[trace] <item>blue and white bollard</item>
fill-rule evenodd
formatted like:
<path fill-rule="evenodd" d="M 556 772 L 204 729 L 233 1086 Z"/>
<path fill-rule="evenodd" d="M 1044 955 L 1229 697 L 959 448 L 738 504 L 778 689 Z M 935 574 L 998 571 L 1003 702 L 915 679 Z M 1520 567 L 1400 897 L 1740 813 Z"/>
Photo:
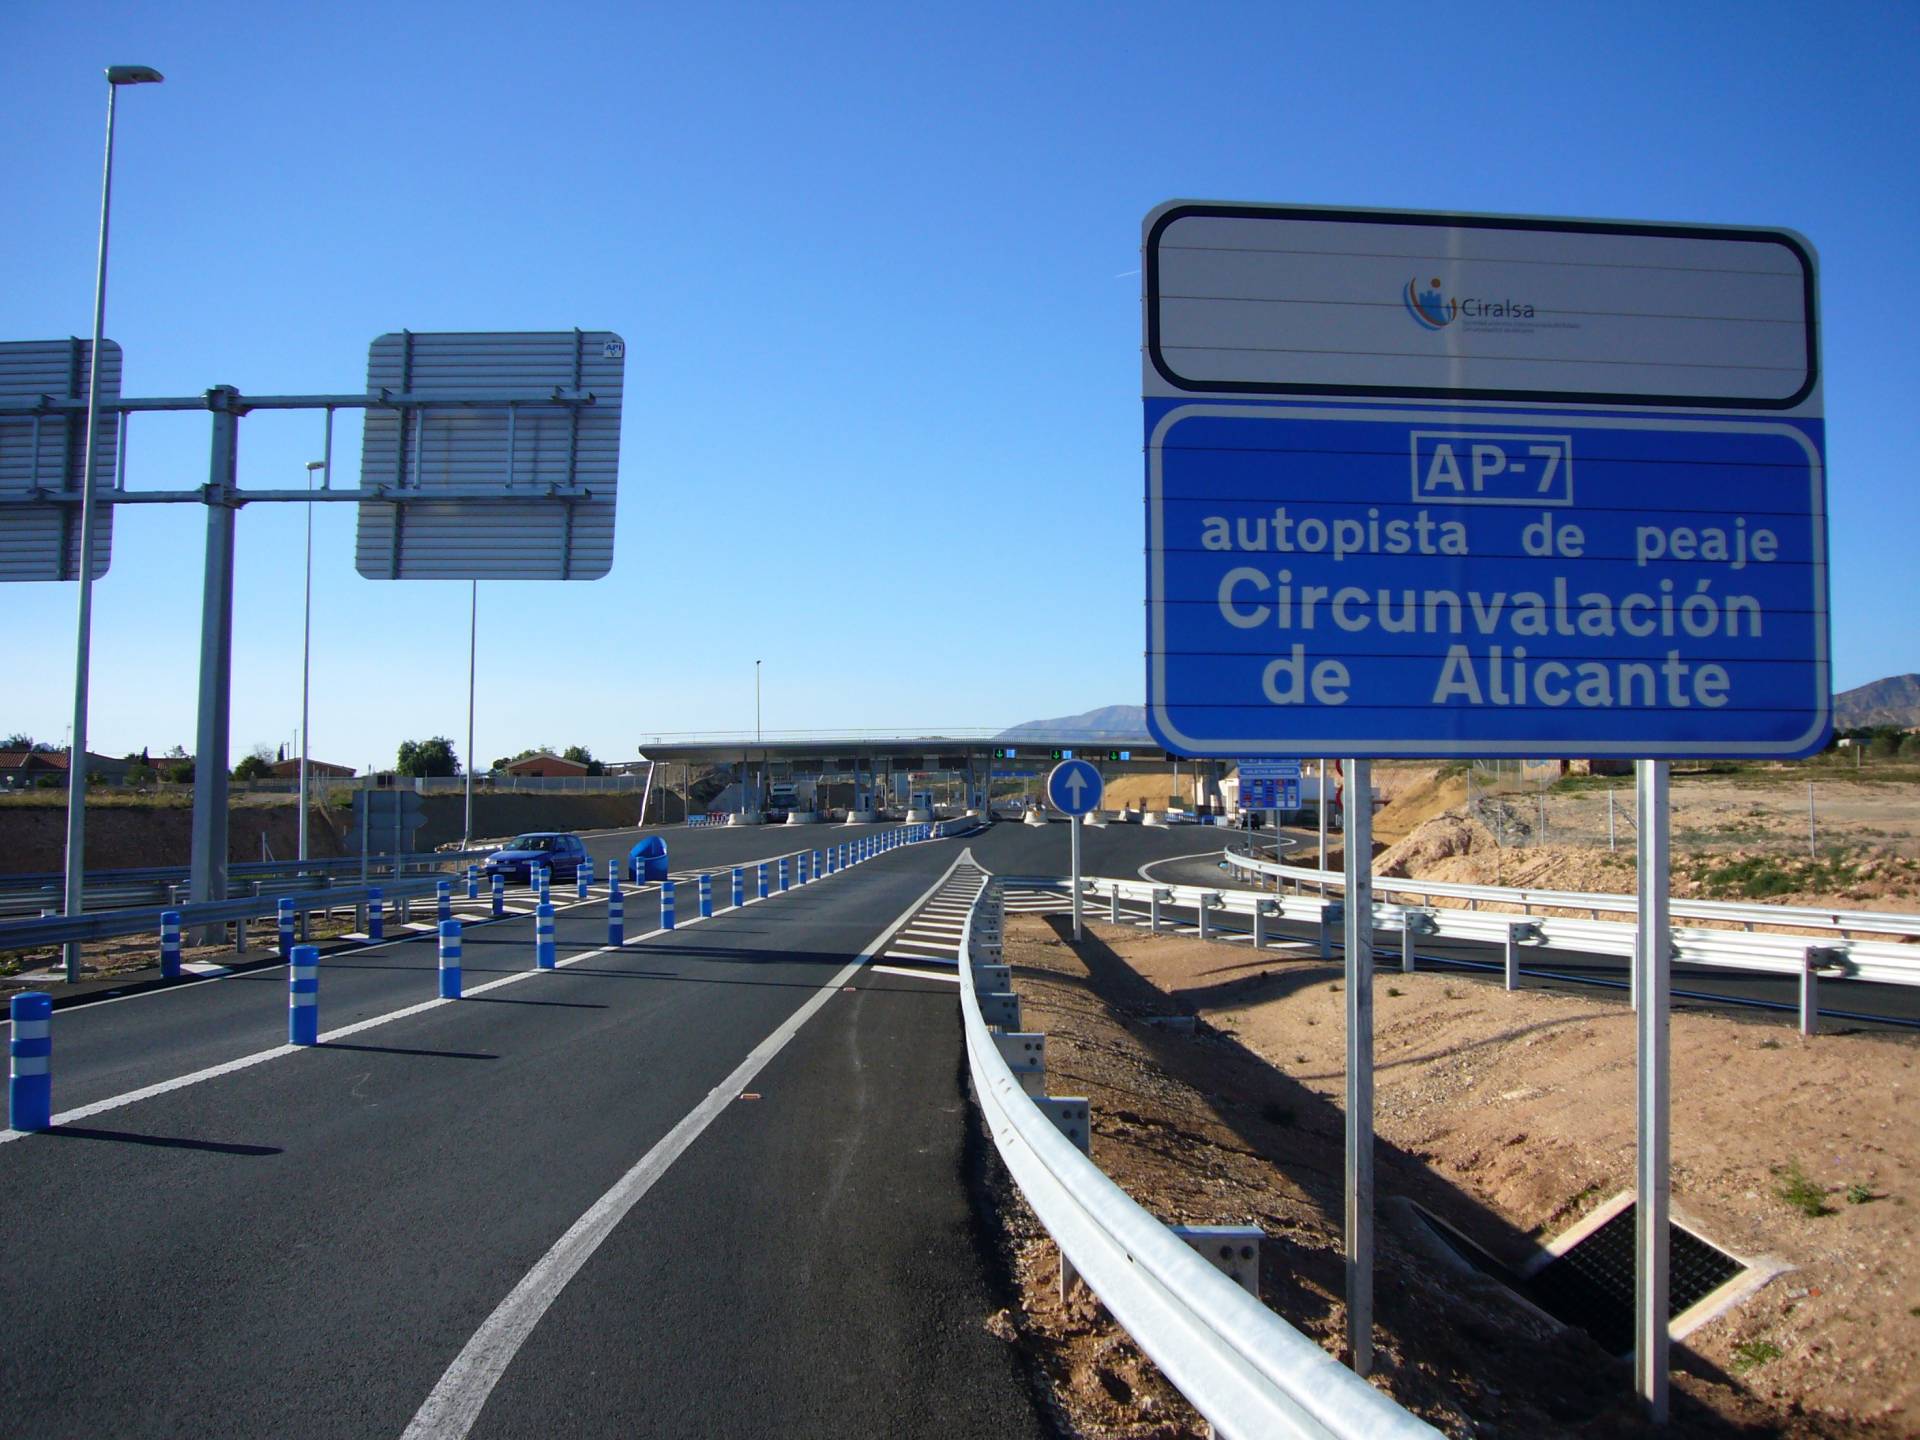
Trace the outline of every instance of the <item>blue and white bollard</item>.
<path fill-rule="evenodd" d="M 624 943 L 624 902 L 620 893 L 616 887 L 608 897 L 608 913 L 609 947 L 621 947 Z"/>
<path fill-rule="evenodd" d="M 732 869 L 731 902 L 733 907 L 740 908 L 745 902 L 745 875 L 743 867 L 736 867 Z"/>
<path fill-rule="evenodd" d="M 181 917 L 177 910 L 162 911 L 160 919 L 160 964 L 163 978 L 177 978 L 181 973 Z"/>
<path fill-rule="evenodd" d="M 824 877 L 825 871 L 823 867 L 825 859 L 823 852 L 815 849 L 813 856 L 812 876 L 816 880 Z"/>
<path fill-rule="evenodd" d="M 436 881 L 437 920 L 442 921 L 452 918 L 451 893 L 451 882 L 447 880 Z"/>
<path fill-rule="evenodd" d="M 292 897 L 281 897 L 277 903 L 277 925 L 279 945 L 279 953 L 284 957 L 290 956 L 294 947 L 295 927 L 295 903 Z"/>
<path fill-rule="evenodd" d="M 784 893 L 789 890 L 790 864 L 788 857 L 780 857 L 778 861 L 778 885 L 780 892 Z"/>
<path fill-rule="evenodd" d="M 497 920 L 505 916 L 505 900 L 504 895 L 505 883 L 503 874 L 496 872 L 491 876 L 491 916 Z"/>
<path fill-rule="evenodd" d="M 661 882 L 660 901 L 660 928 L 670 931 L 676 927 L 676 907 L 675 882 L 669 879 Z"/>
<path fill-rule="evenodd" d="M 536 944 L 536 965 L 538 969 L 552 970 L 556 968 L 556 951 L 553 907 L 550 902 L 543 901 L 537 908 L 535 928 Z"/>
<path fill-rule="evenodd" d="M 701 918 L 711 918 L 713 914 L 712 885 L 712 875 L 703 873 L 698 879 L 698 913 Z"/>
<path fill-rule="evenodd" d="M 446 999 L 459 999 L 462 995 L 462 928 L 459 920 L 448 920 L 438 925 L 439 943 L 439 997 Z"/>
<path fill-rule="evenodd" d="M 43 992 L 23 992 L 12 997 L 10 1008 L 11 1024 L 10 1048 L 9 1123 L 13 1130 L 23 1132 L 48 1130 L 51 1123 L 51 996 Z"/>
<path fill-rule="evenodd" d="M 758 872 L 758 898 L 762 900 L 769 898 L 769 874 L 768 865 L 764 862 L 760 862 L 757 868 Z"/>
<path fill-rule="evenodd" d="M 545 864 L 538 866 L 533 876 L 534 884 L 538 899 L 543 903 L 549 901 L 550 895 L 550 869 Z"/>
<path fill-rule="evenodd" d="M 608 865 L 608 881 L 611 891 L 617 894 L 621 870 L 619 858 L 609 858 Z"/>
<path fill-rule="evenodd" d="M 589 898 L 592 870 L 590 864 L 583 863 L 576 866 L 576 899 L 583 900 Z"/>
<path fill-rule="evenodd" d="M 369 889 L 368 904 L 368 937 L 370 941 L 380 941 L 384 939 L 384 917 L 383 892 L 379 887 Z"/>
<path fill-rule="evenodd" d="M 318 1042 L 318 949 L 311 944 L 293 947 L 288 970 L 288 1044 L 315 1046 Z"/>
<path fill-rule="evenodd" d="M 479 897 L 479 866 L 471 864 L 467 866 L 466 879 L 467 899 L 476 901 Z"/>

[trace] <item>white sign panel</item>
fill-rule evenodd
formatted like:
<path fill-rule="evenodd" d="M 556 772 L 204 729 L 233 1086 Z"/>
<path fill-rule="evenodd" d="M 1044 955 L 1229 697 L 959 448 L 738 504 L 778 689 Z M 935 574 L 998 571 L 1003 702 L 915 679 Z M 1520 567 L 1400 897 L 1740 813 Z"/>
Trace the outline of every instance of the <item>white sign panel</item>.
<path fill-rule="evenodd" d="M 1809 247 L 1788 232 L 1514 218 L 1177 203 L 1159 209 L 1148 223 L 1145 279 L 1149 393 L 1333 394 L 1642 404 L 1713 408 L 1786 409 L 1805 401 L 1815 388 L 1814 268 Z"/>
<path fill-rule="evenodd" d="M 76 501 L 84 485 L 86 414 L 75 407 L 24 414 L 25 408 L 50 399 L 85 403 L 91 342 L 75 339 L 45 341 L 0 343 L 0 405 L 15 413 L 0 414 L 0 495 L 37 497 L 62 494 L 71 498 L 40 503 L 0 505 L 0 581 L 73 581 L 79 577 L 80 508 Z M 107 492 L 116 481 L 118 416 L 103 410 L 96 426 L 95 480 L 97 493 Z M 113 506 L 97 506 L 92 574 L 96 580 L 109 570 Z M 118 399 L 123 358 L 118 344 L 105 340 L 101 351 L 100 381 L 102 401 Z"/>
<path fill-rule="evenodd" d="M 422 408 L 368 410 L 364 434 L 361 480 L 363 487 L 391 487 L 405 502 L 360 504 L 355 566 L 371 579 L 598 579 L 612 565 L 625 345 L 611 332 L 577 331 L 494 333 L 398 333 L 382 336 L 370 347 L 368 392 L 439 400 Z M 585 498 L 555 499 L 555 492 L 590 492 Z M 591 395 L 591 404 L 566 403 L 583 392 Z"/>

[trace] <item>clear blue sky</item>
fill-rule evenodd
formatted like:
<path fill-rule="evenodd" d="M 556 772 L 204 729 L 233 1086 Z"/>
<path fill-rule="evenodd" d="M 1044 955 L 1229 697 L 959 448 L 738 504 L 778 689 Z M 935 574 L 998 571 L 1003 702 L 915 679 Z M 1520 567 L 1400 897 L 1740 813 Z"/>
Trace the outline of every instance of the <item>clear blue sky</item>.
<path fill-rule="evenodd" d="M 1836 687 L 1920 668 L 1914 613 L 1920 390 L 1911 301 L 1920 218 L 1910 146 L 1920 130 L 1920 9 L 1893 5 L 1388 6 L 902 5 L 79 4 L 14 0 L 0 72 L 9 202 L 0 234 L 0 339 L 85 335 L 90 322 L 105 64 L 151 63 L 168 81 L 122 94 L 107 332 L 126 348 L 126 394 L 192 394 L 220 382 L 261 394 L 359 390 L 370 339 L 389 330 L 612 328 L 629 342 L 615 571 L 599 583 L 483 587 L 478 758 L 550 741 L 627 759 L 644 733 L 751 727 L 754 658 L 765 658 L 765 723 L 771 728 L 996 725 L 1142 698 L 1138 223 L 1156 202 L 1187 197 L 1788 225 L 1811 237 L 1822 258 Z M 347 764 L 389 763 L 400 738 L 444 732 L 465 748 L 466 584 L 366 582 L 352 569 L 352 507 L 329 507 L 316 521 L 314 755 Z M 193 747 L 203 515 L 196 506 L 121 511 L 110 576 L 97 588 L 91 749 Z M 240 513 L 233 743 L 291 740 L 299 719 L 300 513 L 266 505 Z M 0 727 L 62 741 L 71 705 L 73 586 L 8 586 Z M 196 416 L 135 420 L 130 481 L 137 489 L 203 482 L 207 421 Z M 318 419 L 261 415 L 242 423 L 241 484 L 298 485 L 320 446 Z M 338 476 L 352 479 L 359 445 L 352 421 L 337 436 Z"/>

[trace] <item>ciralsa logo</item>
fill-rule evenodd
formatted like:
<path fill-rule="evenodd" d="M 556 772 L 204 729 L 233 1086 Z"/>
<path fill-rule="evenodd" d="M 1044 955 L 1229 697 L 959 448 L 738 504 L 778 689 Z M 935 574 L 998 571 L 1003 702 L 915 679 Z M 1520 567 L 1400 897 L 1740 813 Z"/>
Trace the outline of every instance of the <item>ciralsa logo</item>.
<path fill-rule="evenodd" d="M 1459 313 L 1459 301 L 1445 298 L 1441 289 L 1441 281 L 1436 277 L 1430 281 L 1430 289 L 1419 290 L 1417 278 L 1410 278 L 1403 292 L 1403 299 L 1409 313 L 1416 322 L 1426 330 L 1438 330 L 1452 323 Z"/>

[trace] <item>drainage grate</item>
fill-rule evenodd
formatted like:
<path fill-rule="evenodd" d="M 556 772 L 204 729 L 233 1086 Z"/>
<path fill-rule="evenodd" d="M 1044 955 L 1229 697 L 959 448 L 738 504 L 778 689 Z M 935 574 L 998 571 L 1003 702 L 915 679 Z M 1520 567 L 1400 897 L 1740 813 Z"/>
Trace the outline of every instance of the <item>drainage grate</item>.
<path fill-rule="evenodd" d="M 1533 1273 L 1523 1286 L 1523 1293 L 1554 1317 L 1585 1331 L 1613 1355 L 1630 1353 L 1634 1343 L 1635 1205 L 1628 1203 L 1591 1233 Z M 1670 1319 L 1679 1315 L 1743 1272 L 1743 1263 L 1678 1225 L 1670 1225 Z"/>

